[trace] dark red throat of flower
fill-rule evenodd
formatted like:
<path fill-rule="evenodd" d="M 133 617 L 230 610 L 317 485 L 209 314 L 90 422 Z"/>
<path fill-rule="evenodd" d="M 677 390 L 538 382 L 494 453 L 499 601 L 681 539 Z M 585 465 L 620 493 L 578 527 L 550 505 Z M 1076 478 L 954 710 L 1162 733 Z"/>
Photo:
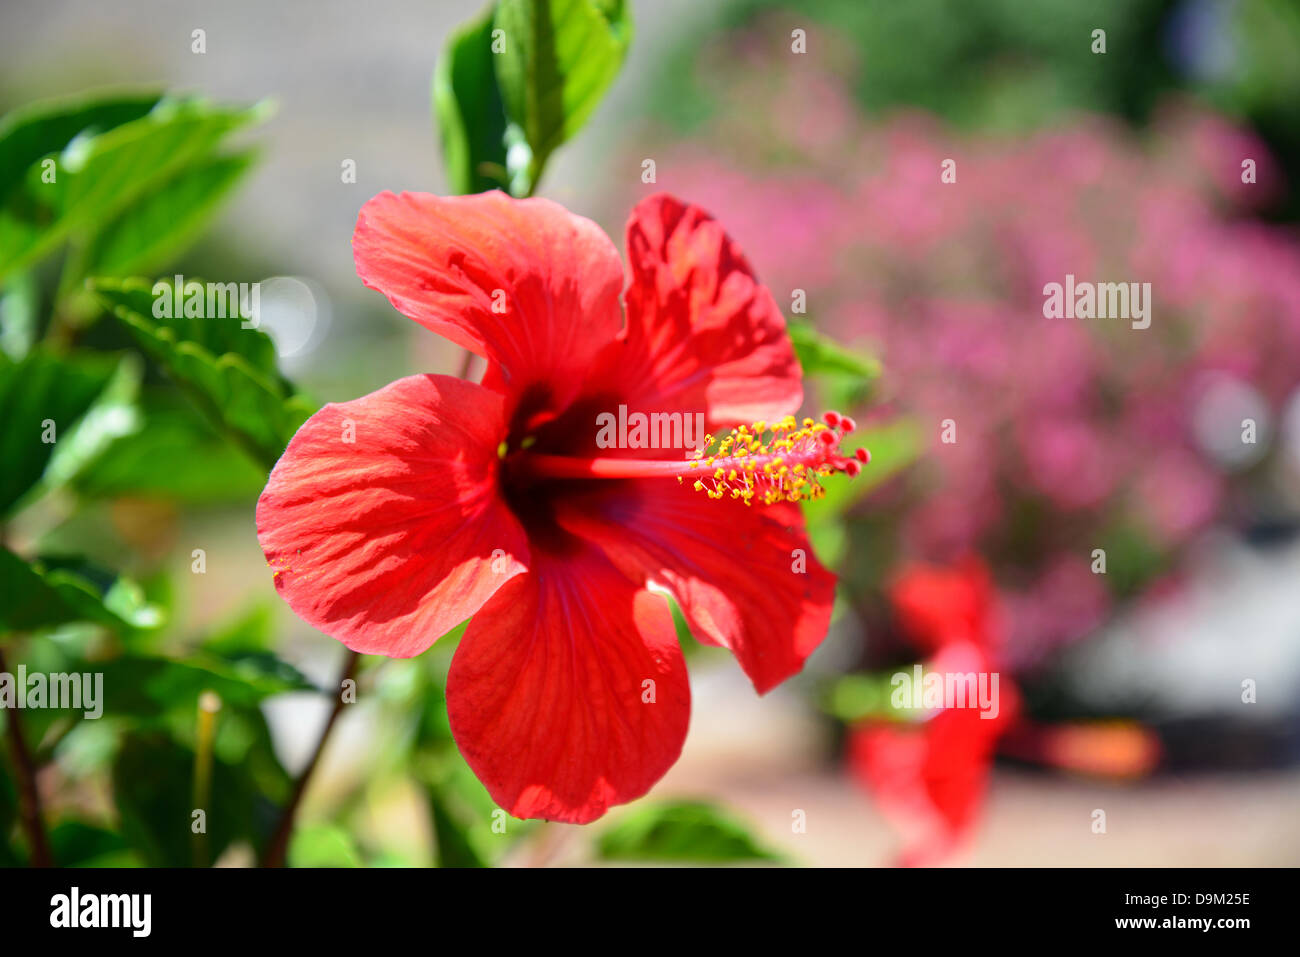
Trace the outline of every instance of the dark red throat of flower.
<path fill-rule="evenodd" d="M 772 425 L 761 421 L 734 429 L 722 437 L 706 436 L 704 446 L 680 460 L 657 460 L 605 457 L 577 457 L 520 451 L 510 455 L 511 468 L 536 479 L 593 479 L 674 478 L 715 499 L 730 498 L 742 500 L 748 505 L 817 499 L 826 493 L 820 480 L 838 472 L 854 478 L 871 457 L 864 447 L 847 456 L 841 452 L 840 441 L 855 428 L 852 418 L 827 411 L 821 423 L 805 418 L 801 425 L 791 415 Z"/>

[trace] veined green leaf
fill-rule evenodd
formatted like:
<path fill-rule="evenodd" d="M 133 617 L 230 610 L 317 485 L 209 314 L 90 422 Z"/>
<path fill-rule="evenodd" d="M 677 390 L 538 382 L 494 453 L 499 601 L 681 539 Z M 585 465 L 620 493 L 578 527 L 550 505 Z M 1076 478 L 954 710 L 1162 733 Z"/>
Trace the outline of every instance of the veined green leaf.
<path fill-rule="evenodd" d="M 246 323 L 240 316 L 155 318 L 154 284 L 138 279 L 119 280 L 91 279 L 91 288 L 103 303 L 129 328 L 144 351 L 173 377 L 211 421 L 237 441 L 267 469 L 274 465 L 294 432 L 316 407 L 278 373 L 274 345 L 266 334 Z"/>
<path fill-rule="evenodd" d="M 98 135 L 82 134 L 69 141 L 57 158 L 52 181 L 46 182 L 38 163 L 19 176 L 21 185 L 0 208 L 0 279 L 53 251 L 72 234 L 90 235 L 179 171 L 211 153 L 226 135 L 267 115 L 266 107 L 224 108 L 196 99 L 174 100 L 163 99 L 144 116 Z"/>
<path fill-rule="evenodd" d="M 508 122 L 506 159 L 513 195 L 527 195 L 535 188 L 550 153 L 575 134 L 590 116 L 621 67 L 632 37 L 632 20 L 624 0 L 499 0 L 493 26 L 503 31 L 504 50 L 495 56 L 496 76 Z"/>
<path fill-rule="evenodd" d="M 231 155 L 205 157 L 176 173 L 97 231 L 80 259 L 81 275 L 114 276 L 149 273 L 162 266 L 184 249 L 207 224 L 224 198 L 253 165 L 254 152 L 247 151 Z"/>

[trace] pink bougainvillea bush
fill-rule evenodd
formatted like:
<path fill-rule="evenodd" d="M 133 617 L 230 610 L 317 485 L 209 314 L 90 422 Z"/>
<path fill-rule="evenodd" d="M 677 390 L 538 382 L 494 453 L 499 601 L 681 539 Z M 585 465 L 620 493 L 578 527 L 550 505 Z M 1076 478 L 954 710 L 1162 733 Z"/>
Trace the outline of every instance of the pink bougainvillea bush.
<path fill-rule="evenodd" d="M 656 154 L 659 185 L 698 198 L 732 227 L 787 308 L 803 290 L 809 322 L 880 356 L 885 372 L 873 400 L 874 418 L 902 415 L 915 423 L 922 447 L 916 463 L 883 489 L 850 526 L 859 561 L 844 562 L 843 576 L 865 596 L 892 559 L 907 557 L 945 561 L 973 551 L 989 558 L 1008 616 L 1008 660 L 1022 666 L 1095 628 L 1115 605 L 1174 570 L 1189 544 L 1216 520 L 1254 518 L 1253 491 L 1277 479 L 1287 407 L 1300 383 L 1300 244 L 1292 232 L 1257 217 L 1285 188 L 1261 143 L 1217 116 L 1185 103 L 1168 104 L 1150 131 L 1136 133 L 1113 119 L 1078 115 L 1051 129 L 1018 135 L 957 133 L 918 113 L 865 118 L 851 102 L 837 56 L 776 58 L 753 37 L 742 38 L 709 83 L 721 99 L 711 131 Z M 1068 283 L 1128 283 L 1149 292 L 1145 318 L 1047 318 L 1048 287 Z M 1107 575 L 1094 574 L 1095 549 L 1106 550 Z M 787 66 L 751 71 L 747 57 Z M 758 98 L 768 105 L 762 112 L 739 107 Z"/>

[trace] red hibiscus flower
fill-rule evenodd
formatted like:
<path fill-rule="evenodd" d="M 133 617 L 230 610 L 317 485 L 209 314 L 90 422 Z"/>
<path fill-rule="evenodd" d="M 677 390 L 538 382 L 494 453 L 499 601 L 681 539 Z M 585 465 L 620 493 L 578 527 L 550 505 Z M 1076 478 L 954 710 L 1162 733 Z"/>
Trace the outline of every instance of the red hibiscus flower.
<path fill-rule="evenodd" d="M 997 639 L 1002 635 L 993 578 L 983 560 L 971 555 L 951 567 L 917 563 L 905 566 L 888 591 L 898 628 L 929 657 L 923 670 L 942 675 L 998 675 L 996 710 L 952 706 L 925 707 L 920 721 L 862 721 L 851 730 L 848 749 L 849 770 L 905 835 L 899 862 L 905 866 L 938 864 L 965 843 L 976 825 L 997 752 L 1058 769 L 1112 778 L 1132 778 L 1150 773 L 1161 759 L 1160 743 L 1153 732 L 1132 721 L 1091 721 L 1039 726 L 1023 713 L 1020 692 L 1011 676 L 1001 669 Z"/>
<path fill-rule="evenodd" d="M 996 705 L 984 712 L 969 701 L 958 707 L 949 702 L 925 709 L 922 721 L 867 721 L 856 726 L 849 739 L 849 765 L 856 778 L 873 794 L 884 812 L 903 830 L 905 841 L 899 862 L 907 866 L 933 864 L 960 847 L 972 829 L 982 805 L 998 741 L 1017 720 L 1020 696 L 1009 675 L 998 674 Z M 924 671 L 942 676 L 991 675 L 998 671 L 993 647 L 996 625 L 993 584 L 987 567 L 973 556 L 952 568 L 915 564 L 904 568 L 888 592 L 900 628 L 919 648 L 931 655 Z"/>
<path fill-rule="evenodd" d="M 819 476 L 857 472 L 866 455 L 842 456 L 838 440 L 853 424 L 829 413 L 826 424 L 789 419 L 802 400 L 801 373 L 777 305 L 723 229 L 703 211 L 660 194 L 637 205 L 626 229 L 630 275 L 620 308 L 623 269 L 614 246 L 597 226 L 544 199 L 513 200 L 498 193 L 453 198 L 384 192 L 363 206 L 352 243 L 359 276 L 411 319 L 487 359 L 481 385 L 437 374 L 406 377 L 360 399 L 324 407 L 299 430 L 271 474 L 257 509 L 258 534 L 281 595 L 304 620 L 360 652 L 408 658 L 472 615 L 449 669 L 447 695 L 451 729 L 466 760 L 499 804 L 517 816 L 585 823 L 646 792 L 677 759 L 688 725 L 690 689 L 668 606 L 651 584 L 673 594 L 699 640 L 731 649 L 761 694 L 799 670 L 828 629 L 834 579 L 811 555 L 796 501 L 820 493 Z M 596 426 L 601 415 L 656 416 L 664 431 L 698 412 L 711 432 L 753 421 L 699 451 L 604 447 Z"/>

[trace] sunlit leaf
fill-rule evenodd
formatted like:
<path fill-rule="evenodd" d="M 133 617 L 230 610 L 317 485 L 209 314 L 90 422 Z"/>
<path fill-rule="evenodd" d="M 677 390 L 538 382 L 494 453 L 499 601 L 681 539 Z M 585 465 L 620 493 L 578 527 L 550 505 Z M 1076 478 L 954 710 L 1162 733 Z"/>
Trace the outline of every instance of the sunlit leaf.
<path fill-rule="evenodd" d="M 147 355 L 164 368 L 208 418 L 267 469 L 274 465 L 290 438 L 316 407 L 278 373 L 274 346 L 267 335 L 238 316 L 155 318 L 153 284 L 141 279 L 116 280 L 92 279 L 91 287 L 102 302 L 126 325 Z"/>
<path fill-rule="evenodd" d="M 0 291 L 0 352 L 15 360 L 20 360 L 25 357 L 36 340 L 40 314 L 40 300 L 39 287 L 33 274 L 29 272 L 13 274 Z"/>
<path fill-rule="evenodd" d="M 598 854 L 604 860 L 716 863 L 741 862 L 779 862 L 779 856 L 764 848 L 741 822 L 724 810 L 707 803 L 683 801 L 667 804 L 633 809 L 599 837 Z"/>
<path fill-rule="evenodd" d="M 12 191 L 22 184 L 24 173 L 41 159 L 61 151 L 71 141 L 80 135 L 99 133 L 139 119 L 148 114 L 162 98 L 161 93 L 115 94 L 38 102 L 24 106 L 6 115 L 0 122 L 0 203 L 4 202 Z"/>
<path fill-rule="evenodd" d="M 509 124 L 506 134 L 508 167 L 513 195 L 526 195 L 534 189 L 550 154 L 578 131 L 594 110 L 621 67 L 632 37 L 632 18 L 623 0 L 498 0 L 494 25 L 504 32 L 504 50 L 495 57 L 497 79 Z"/>
<path fill-rule="evenodd" d="M 123 496 L 159 498 L 193 505 L 245 502 L 255 499 L 265 483 L 266 471 L 220 435 L 193 406 L 171 389 L 147 392 L 140 404 L 140 428 L 113 441 L 95 460 L 82 468 L 72 487 L 85 498 L 105 498 Z"/>
<path fill-rule="evenodd" d="M 340 867 L 353 868 L 363 866 L 363 860 L 350 835 L 343 829 L 333 824 L 315 824 L 297 828 L 292 837 L 288 852 L 288 863 L 290 867 L 305 868 L 335 868 Z"/>
<path fill-rule="evenodd" d="M 57 157 L 52 182 L 43 177 L 39 164 L 18 175 L 20 184 L 0 207 L 0 279 L 53 251 L 73 234 L 88 237 L 181 170 L 210 155 L 228 134 L 268 115 L 266 107 L 226 108 L 196 99 L 164 99 L 142 117 L 95 136 L 85 132 L 68 142 Z"/>
<path fill-rule="evenodd" d="M 77 559 L 43 559 L 30 563 L 0 546 L 0 631 L 27 631 L 79 621 L 96 623 L 117 631 L 155 628 L 163 622 L 160 610 L 148 602 L 139 586 L 129 579 L 93 567 Z"/>
<path fill-rule="evenodd" d="M 180 170 L 115 218 L 96 230 L 86 250 L 79 259 L 80 275 L 121 276 L 151 272 L 167 263 L 184 250 L 207 224 L 225 197 L 251 168 L 255 154 L 248 151 L 227 156 L 208 156 Z"/>
<path fill-rule="evenodd" d="M 880 374 L 880 364 L 877 360 L 849 348 L 822 334 L 806 322 L 789 322 L 788 331 L 805 374 L 812 375 L 828 373 L 838 373 L 856 376 L 865 380 L 872 380 Z"/>

